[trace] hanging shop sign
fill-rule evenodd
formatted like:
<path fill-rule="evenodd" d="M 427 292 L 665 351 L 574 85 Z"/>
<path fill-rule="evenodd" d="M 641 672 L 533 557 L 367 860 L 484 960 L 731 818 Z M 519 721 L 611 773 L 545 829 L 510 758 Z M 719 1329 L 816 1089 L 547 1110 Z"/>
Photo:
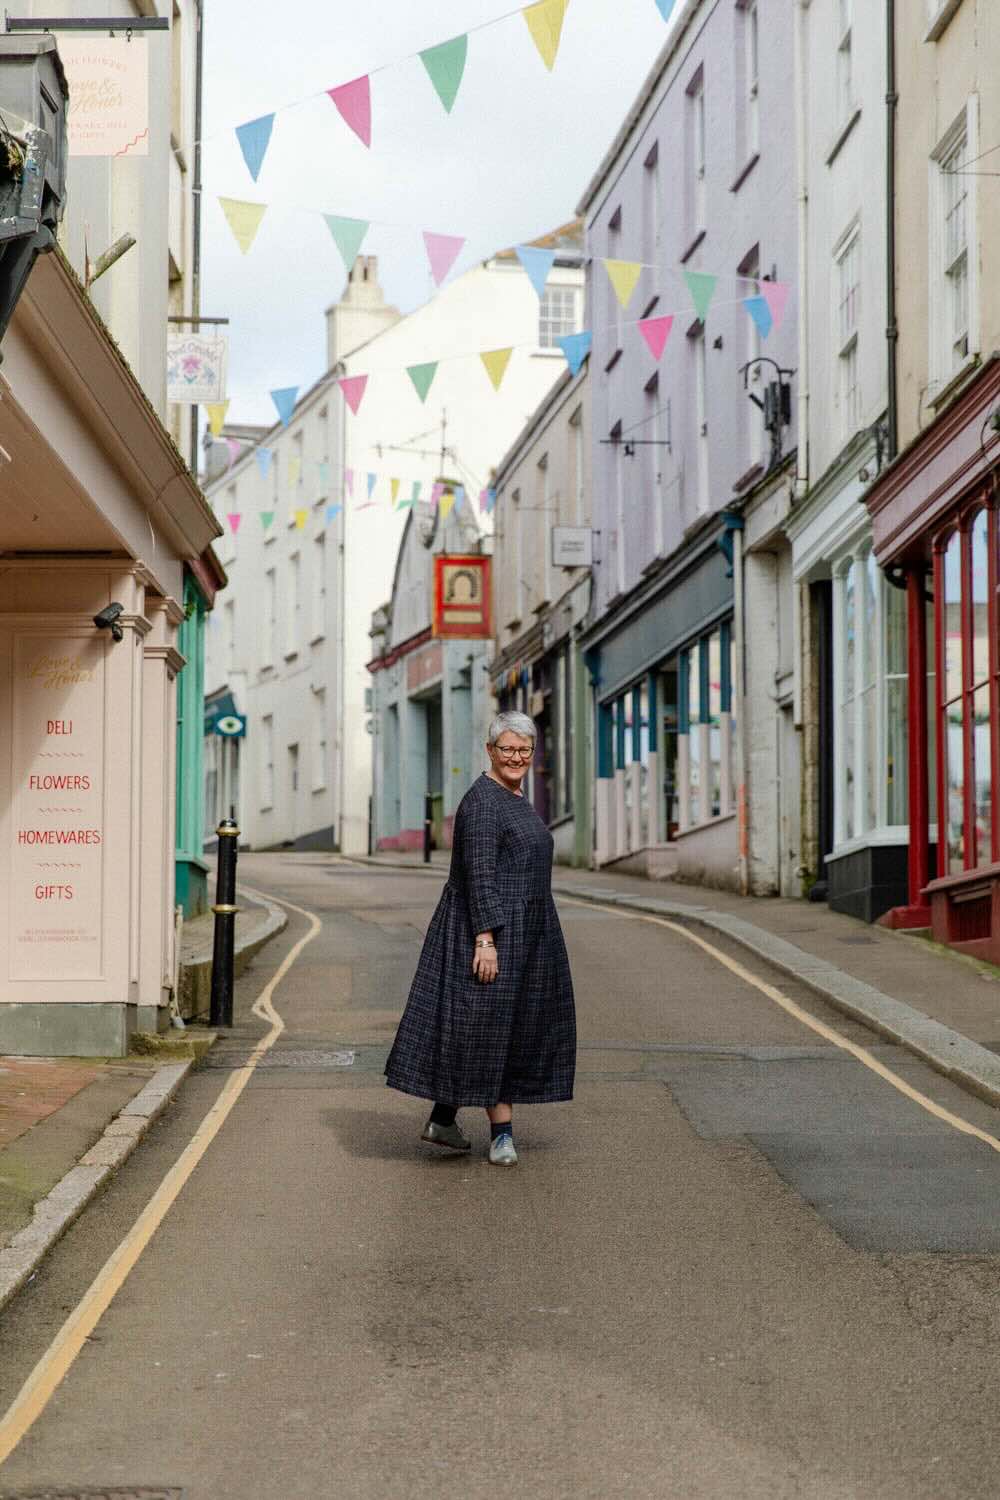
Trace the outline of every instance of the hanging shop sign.
<path fill-rule="evenodd" d="M 180 403 L 214 405 L 225 401 L 227 380 L 228 340 L 225 336 L 178 332 L 168 334 L 167 349 L 167 400 L 171 403 Z"/>
<path fill-rule="evenodd" d="M 216 720 L 214 728 L 216 734 L 222 737 L 232 739 L 246 737 L 247 719 L 244 715 L 233 713 L 222 716 Z"/>
<path fill-rule="evenodd" d="M 555 567 L 568 567 L 591 566 L 593 559 L 593 534 L 591 528 L 563 527 L 552 527 L 552 562 Z"/>
<path fill-rule="evenodd" d="M 144 40 L 68 35 L 60 38 L 59 51 L 69 87 L 68 140 L 70 156 L 122 157 L 149 155 L 148 53 Z"/>
<path fill-rule="evenodd" d="M 441 554 L 435 557 L 433 632 L 435 636 L 484 639 L 492 637 L 491 585 L 490 558 L 479 555 L 453 555 Z"/>

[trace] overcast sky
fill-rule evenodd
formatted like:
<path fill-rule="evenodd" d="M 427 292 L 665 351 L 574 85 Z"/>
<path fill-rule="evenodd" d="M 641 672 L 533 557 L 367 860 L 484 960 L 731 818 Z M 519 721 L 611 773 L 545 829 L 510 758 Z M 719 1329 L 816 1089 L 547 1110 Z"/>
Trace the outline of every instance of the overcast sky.
<path fill-rule="evenodd" d="M 230 421 L 273 422 L 270 388 L 310 384 L 326 368 L 324 309 L 341 296 L 346 274 L 322 216 L 323 211 L 373 220 L 363 251 L 377 254 L 385 296 L 406 311 L 433 294 L 420 229 L 465 235 L 468 241 L 452 275 L 501 248 L 535 237 L 567 221 L 662 45 L 667 29 L 654 0 L 570 0 L 555 70 L 548 74 L 519 13 L 471 34 L 463 85 L 450 116 L 444 112 L 416 52 L 504 14 L 511 0 L 353 0 L 287 0 L 275 6 L 251 5 L 245 0 L 210 0 L 206 7 L 202 312 L 231 318 Z M 352 134 L 326 96 L 282 108 L 381 67 L 372 80 L 373 139 L 370 151 Z M 218 206 L 218 194 L 270 204 L 251 252 L 242 257 Z M 256 184 L 248 173 L 231 127 L 277 109 L 271 144 Z"/>

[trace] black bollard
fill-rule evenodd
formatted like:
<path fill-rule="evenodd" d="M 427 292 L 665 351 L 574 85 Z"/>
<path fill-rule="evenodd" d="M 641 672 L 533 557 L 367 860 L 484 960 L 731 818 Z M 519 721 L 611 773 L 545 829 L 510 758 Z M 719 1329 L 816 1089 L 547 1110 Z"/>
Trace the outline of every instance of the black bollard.
<path fill-rule="evenodd" d="M 432 794 L 428 793 L 425 796 L 425 806 L 423 840 L 423 863 L 430 863 L 431 855 L 431 849 L 433 814 L 433 801 Z"/>
<path fill-rule="evenodd" d="M 217 828 L 218 842 L 218 864 L 216 902 L 212 909 L 215 915 L 210 1012 L 210 1025 L 214 1027 L 233 1027 L 234 943 L 236 913 L 236 871 L 239 830 L 233 817 L 222 820 Z"/>

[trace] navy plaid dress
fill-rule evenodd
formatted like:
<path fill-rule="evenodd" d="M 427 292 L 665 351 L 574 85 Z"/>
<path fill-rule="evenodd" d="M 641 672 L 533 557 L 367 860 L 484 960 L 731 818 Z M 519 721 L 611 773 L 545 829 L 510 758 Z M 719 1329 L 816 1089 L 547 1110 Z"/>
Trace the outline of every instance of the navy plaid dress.
<path fill-rule="evenodd" d="M 498 1102 L 539 1103 L 572 1099 L 575 1069 L 576 1035 L 574 995 L 565 944 L 551 892 L 553 837 L 526 797 L 515 795 L 483 772 L 462 799 L 456 814 L 450 876 L 430 923 L 408 999 L 385 1069 L 388 1087 L 455 1106 L 491 1106 Z M 472 972 L 475 934 L 492 930 L 498 950 L 498 977 L 491 983 L 480 982 Z"/>

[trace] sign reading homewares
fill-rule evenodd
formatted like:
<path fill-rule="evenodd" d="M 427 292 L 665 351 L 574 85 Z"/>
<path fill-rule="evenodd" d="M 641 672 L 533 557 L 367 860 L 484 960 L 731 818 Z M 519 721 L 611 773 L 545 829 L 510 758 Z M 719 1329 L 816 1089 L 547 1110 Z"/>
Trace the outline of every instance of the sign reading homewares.
<path fill-rule="evenodd" d="M 435 556 L 433 632 L 434 636 L 490 639 L 492 632 L 490 557 L 478 555 L 442 555 Z"/>
<path fill-rule="evenodd" d="M 228 345 L 227 337 L 216 334 L 208 336 L 195 333 L 169 333 L 167 347 L 167 402 L 212 405 L 223 402 L 226 396 Z"/>
<path fill-rule="evenodd" d="M 17 692 L 12 744 L 13 832 L 8 976 L 11 980 L 100 978 L 102 973 L 101 933 L 104 829 L 103 777 L 105 668 L 101 644 L 92 638 L 25 636 L 14 641 L 14 669 Z"/>
<path fill-rule="evenodd" d="M 70 156 L 147 156 L 149 131 L 148 54 L 144 40 L 75 36 L 60 37 L 59 51 L 69 86 L 68 139 Z"/>

